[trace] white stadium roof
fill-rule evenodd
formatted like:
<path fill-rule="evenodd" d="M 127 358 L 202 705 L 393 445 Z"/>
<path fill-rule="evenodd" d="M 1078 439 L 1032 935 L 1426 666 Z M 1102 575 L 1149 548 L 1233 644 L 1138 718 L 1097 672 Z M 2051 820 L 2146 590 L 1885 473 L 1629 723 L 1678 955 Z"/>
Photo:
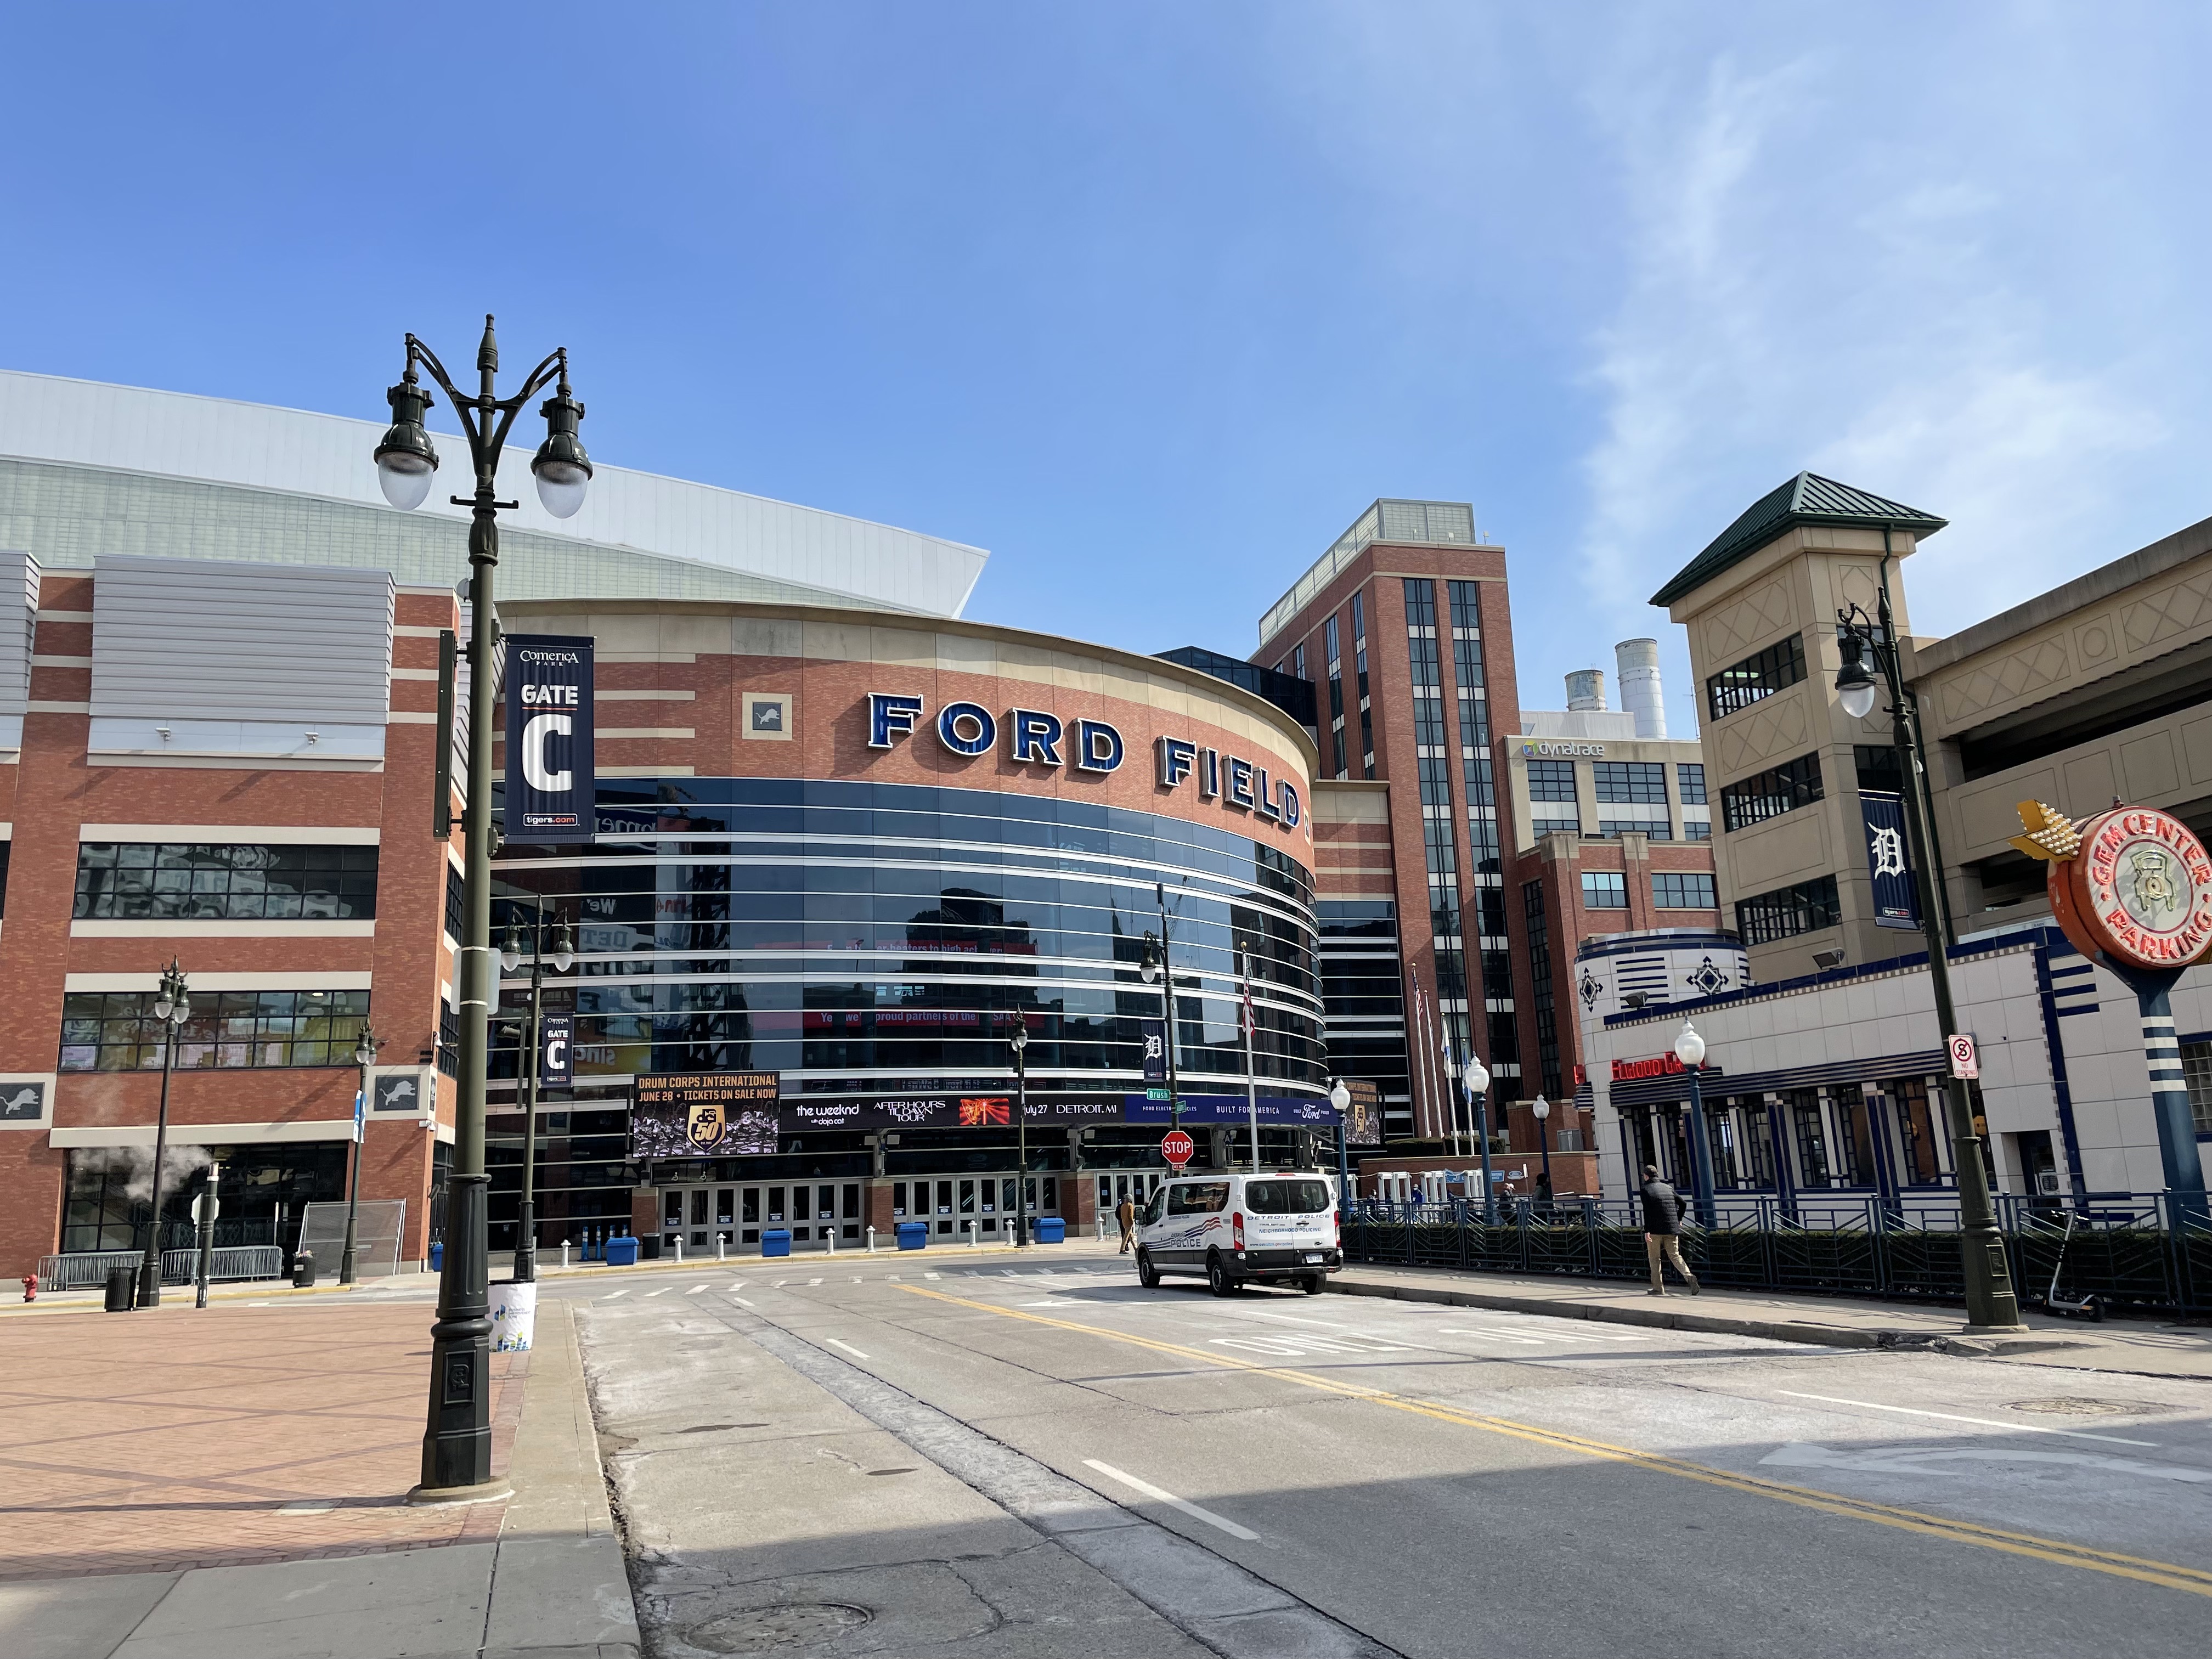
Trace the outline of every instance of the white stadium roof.
<path fill-rule="evenodd" d="M 0 369 L 0 546 L 28 549 L 47 567 L 90 564 L 100 551 L 292 560 L 305 563 L 386 562 L 402 582 L 422 581 L 432 520 L 467 520 L 446 498 L 471 489 L 466 443 L 457 434 L 432 428 L 442 465 L 430 500 L 412 514 L 398 514 L 382 500 L 371 457 L 384 423 L 196 396 Z M 519 597 L 616 597 L 651 592 L 768 599 L 959 617 L 989 555 L 984 550 L 822 510 L 598 463 L 586 503 L 572 520 L 556 520 L 539 505 L 527 469 L 542 430 L 526 411 L 502 459 L 501 492 L 522 505 L 501 516 L 503 547 L 521 555 L 519 588 L 502 557 L 502 590 Z M 463 540 L 439 532 L 434 561 L 441 583 L 466 569 Z M 331 504 L 331 514 L 284 514 L 270 496 Z M 226 514 L 267 523 L 213 535 L 204 520 Z M 68 470 L 82 488 L 60 489 L 34 468 Z"/>

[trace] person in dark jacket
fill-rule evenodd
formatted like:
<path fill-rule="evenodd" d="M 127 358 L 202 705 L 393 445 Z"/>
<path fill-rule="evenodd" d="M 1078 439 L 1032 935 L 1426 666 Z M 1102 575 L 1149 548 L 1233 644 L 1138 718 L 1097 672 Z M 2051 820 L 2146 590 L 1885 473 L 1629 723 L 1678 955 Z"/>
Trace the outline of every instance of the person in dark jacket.
<path fill-rule="evenodd" d="M 1680 1196 L 1670 1184 L 1661 1179 L 1656 1165 L 1646 1165 L 1641 1194 L 1645 1241 L 1651 1279 L 1650 1295 L 1665 1296 L 1662 1261 L 1674 1266 L 1694 1295 L 1700 1291 L 1698 1282 L 1688 1268 L 1680 1251 L 1679 1238 L 1682 1206 Z"/>

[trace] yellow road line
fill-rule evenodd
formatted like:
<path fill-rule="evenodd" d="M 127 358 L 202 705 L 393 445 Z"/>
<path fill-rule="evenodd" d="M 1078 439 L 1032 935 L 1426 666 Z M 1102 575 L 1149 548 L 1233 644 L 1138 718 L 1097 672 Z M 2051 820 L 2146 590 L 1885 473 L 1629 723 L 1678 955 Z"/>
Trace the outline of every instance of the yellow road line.
<path fill-rule="evenodd" d="M 1895 1505 L 1857 1499 L 1695 1463 L 1528 1424 L 1486 1415 L 1294 1370 L 1253 1362 L 1132 1334 L 1022 1311 L 912 1285 L 900 1285 L 908 1293 L 975 1310 L 1131 1345 L 1182 1359 L 1280 1379 L 1297 1385 L 1583 1455 L 1630 1464 L 1720 1488 L 1928 1535 L 2212 1597 L 2212 1571 L 1957 1520 Z"/>

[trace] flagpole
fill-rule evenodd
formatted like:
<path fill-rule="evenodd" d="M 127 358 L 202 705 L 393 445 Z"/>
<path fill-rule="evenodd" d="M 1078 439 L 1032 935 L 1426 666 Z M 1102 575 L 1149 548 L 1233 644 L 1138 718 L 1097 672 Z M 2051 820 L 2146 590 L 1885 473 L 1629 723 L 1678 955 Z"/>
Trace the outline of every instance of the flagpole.
<path fill-rule="evenodd" d="M 1409 965 L 1406 972 L 1413 991 L 1417 1023 L 1413 1045 L 1419 1056 L 1419 1070 L 1423 1091 L 1430 1094 L 1431 1104 L 1435 1103 L 1436 1094 L 1432 1061 L 1429 1054 L 1429 1027 L 1427 1006 L 1425 990 L 1419 981 L 1417 969 Z"/>

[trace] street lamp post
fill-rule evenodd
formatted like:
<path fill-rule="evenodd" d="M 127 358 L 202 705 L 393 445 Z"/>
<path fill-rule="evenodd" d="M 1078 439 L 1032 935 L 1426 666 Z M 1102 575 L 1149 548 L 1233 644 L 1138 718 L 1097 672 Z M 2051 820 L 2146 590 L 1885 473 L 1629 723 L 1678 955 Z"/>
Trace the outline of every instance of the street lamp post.
<path fill-rule="evenodd" d="M 1139 975 L 1146 984 L 1158 983 L 1163 987 L 1164 1055 L 1170 1099 L 1171 1129 L 1180 1129 L 1180 1101 L 1176 1054 L 1176 1011 L 1172 972 L 1168 963 L 1166 934 L 1167 919 L 1163 907 L 1161 939 L 1156 940 L 1149 932 L 1146 934 Z"/>
<path fill-rule="evenodd" d="M 176 1042 L 191 1008 L 186 977 L 174 957 L 161 978 L 154 1007 L 155 1018 L 162 1027 L 162 1068 L 151 1181 L 151 1212 L 149 1238 L 140 1272 L 137 1305 L 143 1308 L 159 1306 L 161 1299 L 161 1256 L 162 1168 L 166 1155 L 167 1109 Z"/>
<path fill-rule="evenodd" d="M 517 1283 L 535 1282 L 534 1157 L 543 1048 L 542 1018 L 542 982 L 546 954 L 544 947 L 544 898 L 539 894 L 529 925 L 530 981 L 531 991 L 524 1109 L 522 1176 L 512 1278 Z M 508 928 L 500 957 L 505 973 L 514 973 L 522 961 L 522 925 L 511 900 Z M 555 926 L 550 962 L 556 972 L 566 973 L 575 961 L 570 923 L 562 916 Z"/>
<path fill-rule="evenodd" d="M 1026 1156 L 1026 1087 L 1025 1050 L 1028 1044 L 1025 1019 L 1017 1012 L 1014 1027 L 1008 1039 L 1014 1062 L 1017 1079 L 1017 1096 L 1015 1104 L 1018 1151 L 1015 1206 L 1017 1248 L 1026 1247 L 1030 1241 L 1027 1215 L 1029 1174 Z"/>
<path fill-rule="evenodd" d="M 1931 859 L 1923 770 L 1913 705 L 1904 684 L 1896 653 L 1887 579 L 1889 532 L 1884 529 L 1885 552 L 1875 619 L 1855 604 L 1838 612 L 1842 661 L 1833 684 L 1842 706 L 1853 719 L 1865 719 L 1877 702 L 1877 683 L 1865 664 L 1871 653 L 1888 690 L 1893 738 L 1900 770 L 1900 790 L 1940 1036 L 1945 1045 L 1958 1028 L 1948 963 L 1948 943 Z M 1969 1328 L 2017 1329 L 2021 1327 L 1966 1081 L 1952 1075 L 1945 1089 L 1960 1206 L 1962 1264 Z"/>
<path fill-rule="evenodd" d="M 474 494 L 452 501 L 470 508 L 471 688 L 465 827 L 465 884 L 455 1143 L 448 1189 L 446 1249 L 432 1341 L 428 1407 L 418 1496 L 435 1502 L 493 1497 L 489 1396 L 489 1318 L 487 1254 L 488 1177 L 484 1154 L 484 1117 L 491 979 L 489 907 L 495 645 L 494 577 L 498 562 L 497 513 L 517 504 L 497 500 L 497 469 L 512 423 L 527 401 L 552 385 L 556 394 L 541 407 L 549 431 L 531 465 L 542 504 L 556 517 L 568 518 L 580 507 L 592 470 L 576 433 L 584 410 L 570 393 L 565 349 L 555 351 L 533 368 L 517 393 L 502 400 L 495 391 L 499 355 L 489 314 L 477 356 L 480 390 L 471 397 L 458 391 L 436 356 L 412 333 L 406 336 L 403 380 L 386 392 L 394 420 L 375 453 L 380 487 L 392 507 L 409 511 L 426 499 L 439 460 L 422 419 L 433 398 L 419 382 L 417 369 L 426 370 L 444 391 L 467 439 L 474 477 Z"/>
<path fill-rule="evenodd" d="M 1675 1056 L 1684 1067 L 1690 1085 L 1690 1146 L 1692 1168 L 1693 1202 L 1699 1226 L 1711 1229 L 1717 1222 L 1711 1159 L 1701 1092 L 1701 1072 L 1707 1048 L 1705 1040 L 1686 1020 L 1674 1046 Z"/>
<path fill-rule="evenodd" d="M 1487 1121 L 1486 1092 L 1492 1077 L 1479 1054 L 1472 1055 L 1463 1073 L 1463 1083 L 1474 1109 L 1483 1179 L 1486 1223 L 1495 1222 L 1496 1217 L 1491 1149 Z"/>
<path fill-rule="evenodd" d="M 1348 1212 L 1352 1202 L 1348 1163 L 1348 1137 L 1345 1115 L 1348 1110 L 1352 1097 L 1349 1089 L 1341 1079 L 1334 1079 L 1328 1098 L 1338 1112 L 1337 1146 L 1340 1179 L 1338 1190 L 1340 1224 L 1343 1214 Z"/>
<path fill-rule="evenodd" d="M 357 1233 L 356 1222 L 361 1171 L 365 1152 L 365 1127 L 370 1100 L 371 1071 L 384 1040 L 376 1038 L 365 1023 L 352 1055 L 360 1071 L 360 1090 L 356 1108 L 346 1223 L 338 1283 L 347 1286 L 356 1282 Z"/>
<path fill-rule="evenodd" d="M 1550 1161 L 1549 1134 L 1547 1122 L 1552 1109 L 1548 1099 L 1540 1093 L 1532 1103 L 1531 1110 L 1537 1124 L 1542 1162 L 1542 1188 L 1547 1202 L 1554 1196 Z"/>

